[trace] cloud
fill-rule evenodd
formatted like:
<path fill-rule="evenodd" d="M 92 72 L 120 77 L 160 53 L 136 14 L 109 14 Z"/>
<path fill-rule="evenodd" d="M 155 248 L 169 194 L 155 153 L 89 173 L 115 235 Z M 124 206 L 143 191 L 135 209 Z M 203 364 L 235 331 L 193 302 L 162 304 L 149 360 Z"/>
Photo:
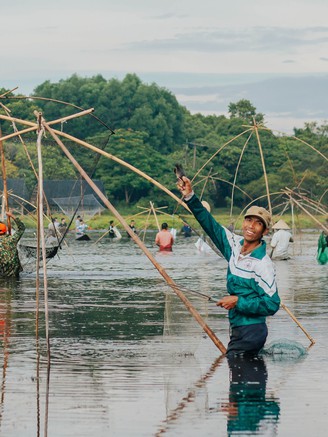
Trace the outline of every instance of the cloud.
<path fill-rule="evenodd" d="M 144 40 L 130 43 L 125 45 L 125 49 L 129 50 L 160 51 L 185 51 L 220 52 L 289 52 L 296 51 L 300 48 L 306 46 L 310 47 L 314 46 L 323 45 L 328 42 L 328 27 L 321 27 L 295 28 L 265 27 L 256 27 L 240 29 L 231 29 L 223 28 L 217 29 L 195 28 L 191 31 L 177 34 L 170 38 L 159 38 L 151 40 Z"/>
<path fill-rule="evenodd" d="M 292 114 L 294 118 L 310 119 L 317 118 L 327 118 L 328 82 L 328 75 L 321 75 L 323 76 L 287 77 L 273 78 L 252 83 L 234 84 L 222 86 L 216 85 L 197 87 L 171 87 L 181 104 L 187 107 L 191 112 L 216 113 L 226 113 L 229 103 L 236 102 L 241 99 L 248 99 L 254 104 L 258 111 L 267 114 L 276 114 L 281 113 Z"/>

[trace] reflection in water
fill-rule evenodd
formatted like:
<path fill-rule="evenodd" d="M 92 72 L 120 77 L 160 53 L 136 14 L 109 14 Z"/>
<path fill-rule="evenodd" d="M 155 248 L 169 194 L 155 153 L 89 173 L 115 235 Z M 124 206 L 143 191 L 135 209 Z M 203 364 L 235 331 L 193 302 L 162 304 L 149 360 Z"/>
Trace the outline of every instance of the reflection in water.
<path fill-rule="evenodd" d="M 251 356 L 233 355 L 227 357 L 230 371 L 230 379 L 229 402 L 222 405 L 222 409 L 228 414 L 227 424 L 228 436 L 250 434 L 257 432 L 263 425 L 267 430 L 270 425 L 275 428 L 279 418 L 280 410 L 279 401 L 275 398 L 268 398 L 266 394 L 266 390 L 268 374 L 264 359 L 260 356 Z"/>
<path fill-rule="evenodd" d="M 177 297 L 168 287 L 151 264 L 129 240 L 113 244 L 103 239 L 99 245 L 72 242 L 69 252 L 65 247 L 49 264 L 48 280 L 51 356 L 51 379 L 47 368 L 42 292 L 40 306 L 40 347 L 35 341 L 35 275 L 22 274 L 19 280 L 11 284 L 0 284 L 4 290 L 0 296 L 1 356 L 2 365 L 0 434 L 9 437 L 36 437 L 41 436 L 62 437 L 113 436 L 117 437 L 148 436 L 160 432 L 168 436 L 183 435 L 212 437 L 230 435 L 257 435 L 262 436 L 311 435 L 313 421 L 319 429 L 316 435 L 326 435 L 326 411 L 325 394 L 327 387 L 323 373 L 323 365 L 328 359 L 325 345 L 328 308 L 327 269 L 316 264 L 315 255 L 317 236 L 312 241 L 307 239 L 308 249 L 282 265 L 277 264 L 277 275 L 283 299 L 297 317 L 315 336 L 317 341 L 305 360 L 285 359 L 286 350 L 255 362 L 231 363 L 231 381 L 229 387 L 227 358 L 223 358 L 220 365 L 215 368 L 218 351 Z M 215 255 L 198 254 L 192 238 L 177 239 L 172 256 L 161 256 L 161 263 L 179 285 L 210 295 L 225 295 L 226 262 Z M 188 296 L 212 329 L 226 344 L 228 336 L 228 322 L 226 313 L 199 298 Z M 297 326 L 283 310 L 270 320 L 270 336 L 268 344 L 283 337 L 308 345 L 308 341 Z M 156 251 L 151 237 L 150 250 Z"/>
<path fill-rule="evenodd" d="M 186 368 L 186 360 L 182 360 L 180 367 L 175 367 L 175 370 L 179 370 L 179 374 L 176 374 L 176 380 L 172 376 L 172 372 L 173 368 L 171 368 L 171 373 L 167 378 L 165 383 L 166 391 L 166 418 L 155 435 L 156 437 L 165 434 L 170 424 L 178 420 L 186 409 L 193 409 L 191 414 L 199 418 L 202 412 L 205 413 L 208 408 L 208 402 L 206 388 L 207 380 L 211 378 L 226 356 L 220 355 L 212 364 L 207 372 L 193 381 L 192 386 L 190 383 L 190 370 L 196 371 L 200 370 L 198 365 L 195 367 L 191 366 Z M 188 373 L 187 383 L 189 383 L 187 390 L 177 390 L 177 384 L 181 385 L 181 371 L 182 369 L 184 374 Z M 194 356 L 189 356 L 188 360 L 196 361 Z M 174 394 L 175 399 L 171 398 Z"/>
<path fill-rule="evenodd" d="M 1 392 L 0 407 L 0 430 L 4 405 L 6 382 L 6 374 L 8 365 L 9 355 L 9 342 L 11 330 L 11 317 L 10 296 L 10 292 L 6 289 L 1 287 L 0 290 L 0 343 L 3 355 L 2 366 Z"/>

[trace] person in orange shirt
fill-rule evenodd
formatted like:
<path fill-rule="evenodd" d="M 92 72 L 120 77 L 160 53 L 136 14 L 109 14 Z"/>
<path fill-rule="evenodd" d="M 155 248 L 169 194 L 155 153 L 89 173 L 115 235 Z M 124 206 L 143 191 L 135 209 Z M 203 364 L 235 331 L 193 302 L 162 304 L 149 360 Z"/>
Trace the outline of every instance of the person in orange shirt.
<path fill-rule="evenodd" d="M 172 251 L 172 248 L 174 241 L 172 234 L 169 232 L 167 223 L 163 223 L 161 227 L 161 231 L 158 232 L 156 236 L 155 241 L 156 245 L 159 246 L 159 250 L 162 251 Z"/>

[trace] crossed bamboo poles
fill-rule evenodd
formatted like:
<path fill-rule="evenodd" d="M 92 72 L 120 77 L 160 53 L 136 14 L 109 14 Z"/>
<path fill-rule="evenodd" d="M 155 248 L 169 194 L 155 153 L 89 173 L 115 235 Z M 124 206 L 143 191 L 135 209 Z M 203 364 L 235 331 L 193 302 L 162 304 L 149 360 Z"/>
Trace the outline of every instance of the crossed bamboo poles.
<path fill-rule="evenodd" d="M 41 139 L 45 131 L 49 133 L 80 174 L 93 189 L 98 196 L 121 224 L 125 230 L 145 254 L 162 276 L 168 284 L 185 305 L 188 310 L 220 351 L 224 354 L 227 351 L 225 347 L 212 330 L 205 322 L 198 312 L 173 280 L 156 260 L 152 254 L 136 234 L 131 229 L 124 219 L 104 195 L 71 154 L 59 138 L 59 136 L 63 136 L 115 160 L 135 171 L 154 183 L 177 200 L 180 204 L 185 205 L 180 199 L 163 186 L 139 170 L 127 163 L 85 142 L 64 133 L 51 128 L 51 125 L 61 122 L 65 120 L 85 115 L 92 112 L 93 108 L 58 120 L 47 123 L 43 118 L 42 114 L 35 111 L 34 113 L 37 118 L 37 123 L 29 122 L 8 116 L 0 115 L 0 119 L 23 124 L 31 127 L 24 129 L 24 133 L 34 131 L 38 131 L 38 141 L 37 145 L 38 151 L 39 177 L 39 209 L 41 208 L 41 212 L 39 211 L 39 228 L 42 228 L 43 221 L 42 214 L 42 199 L 43 195 L 42 184 L 42 168 L 41 145 Z M 17 132 L 0 138 L 0 141 L 17 136 L 23 132 Z M 41 235 L 41 239 L 42 253 L 45 254 L 45 242 Z M 47 335 L 48 356 L 50 359 L 50 349 L 49 338 Z M 44 283 L 45 291 L 45 302 L 47 298 L 46 283 Z M 46 334 L 49 332 L 46 326 Z M 43 275 L 46 276 L 46 270 Z"/>
<path fill-rule="evenodd" d="M 182 206 L 189 211 L 187 205 L 173 193 L 157 181 L 130 164 L 88 143 L 63 132 L 51 128 L 52 125 L 64 122 L 71 119 L 92 113 L 94 109 L 90 108 L 79 113 L 57 119 L 46 123 L 41 113 L 34 112 L 38 119 L 38 123 L 30 122 L 13 117 L 2 115 L 0 113 L 0 119 L 29 126 L 31 126 L 21 131 L 12 133 L 0 138 L 0 142 L 25 133 L 44 130 L 49 132 L 54 139 L 83 177 L 100 197 L 108 208 L 120 222 L 127 232 L 135 241 L 162 275 L 169 285 L 185 304 L 187 308 L 192 314 L 222 353 L 225 353 L 225 348 L 221 342 L 217 338 L 214 333 L 205 323 L 178 287 L 157 262 L 141 241 L 131 230 L 123 218 L 102 193 L 98 189 L 91 179 L 73 157 L 58 137 L 61 136 L 107 157 L 128 168 L 146 179 L 165 192 Z M 256 135 L 260 151 L 261 160 L 264 173 L 269 208 L 270 212 L 272 211 L 268 181 L 265 166 L 263 152 L 258 131 L 259 127 L 254 120 L 254 125 L 250 127 L 243 132 L 227 142 L 206 162 L 196 174 L 193 179 L 198 175 L 201 171 L 220 151 L 234 140 L 247 132 L 254 131 Z M 314 342 L 313 338 L 307 334 L 305 330 L 296 319 L 289 311 L 288 313 L 308 337 L 313 344 Z M 235 186 L 237 171 L 235 175 L 234 186 Z M 320 153 L 324 158 L 328 160 L 325 156 Z M 312 149 L 316 149 L 309 145 Z M 302 143 L 309 144 L 303 141 Z M 287 307 L 281 306 L 285 309 Z"/>

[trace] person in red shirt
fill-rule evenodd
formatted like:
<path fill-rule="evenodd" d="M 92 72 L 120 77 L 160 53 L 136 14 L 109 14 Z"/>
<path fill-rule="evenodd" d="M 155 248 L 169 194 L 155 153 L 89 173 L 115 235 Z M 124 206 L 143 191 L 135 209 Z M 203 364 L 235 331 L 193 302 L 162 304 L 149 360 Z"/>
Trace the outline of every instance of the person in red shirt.
<path fill-rule="evenodd" d="M 172 234 L 169 232 L 167 223 L 163 223 L 161 227 L 161 231 L 158 232 L 156 236 L 155 241 L 156 245 L 159 246 L 159 250 L 162 251 L 172 251 L 172 248 L 174 241 Z"/>

